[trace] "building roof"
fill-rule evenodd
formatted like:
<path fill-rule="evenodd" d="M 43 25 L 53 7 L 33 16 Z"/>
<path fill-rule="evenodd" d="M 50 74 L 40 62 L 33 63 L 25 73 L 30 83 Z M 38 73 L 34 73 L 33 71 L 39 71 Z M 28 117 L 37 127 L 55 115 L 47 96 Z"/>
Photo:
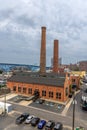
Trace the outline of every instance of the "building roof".
<path fill-rule="evenodd" d="M 19 82 L 23 83 L 36 84 L 40 84 L 54 86 L 60 87 L 58 86 L 63 87 L 64 87 L 65 78 L 65 74 L 60 75 L 58 74 L 51 73 L 47 73 L 43 75 L 39 74 L 41 73 L 27 72 L 17 72 L 13 74 L 13 76 L 8 79 L 8 82 Z"/>

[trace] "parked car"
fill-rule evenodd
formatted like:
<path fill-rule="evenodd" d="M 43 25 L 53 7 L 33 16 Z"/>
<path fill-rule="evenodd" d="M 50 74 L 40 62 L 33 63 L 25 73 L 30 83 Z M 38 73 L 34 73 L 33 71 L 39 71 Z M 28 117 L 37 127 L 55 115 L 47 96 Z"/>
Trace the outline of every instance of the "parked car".
<path fill-rule="evenodd" d="M 56 104 L 52 102 L 51 102 L 48 104 L 52 107 Z"/>
<path fill-rule="evenodd" d="M 46 100 L 45 105 L 49 106 L 51 104 L 47 101 Z"/>
<path fill-rule="evenodd" d="M 45 100 L 41 99 L 38 99 L 34 102 L 38 104 L 43 104 Z"/>
<path fill-rule="evenodd" d="M 38 129 L 41 129 L 45 126 L 46 122 L 45 120 L 40 120 L 39 124 L 38 125 Z"/>
<path fill-rule="evenodd" d="M 40 119 L 41 118 L 35 117 L 34 117 L 31 122 L 31 125 L 34 126 L 35 126 L 39 123 Z"/>
<path fill-rule="evenodd" d="M 57 122 L 54 127 L 54 130 L 63 130 L 63 124 L 59 122 Z"/>
<path fill-rule="evenodd" d="M 43 104 L 45 100 L 41 99 L 39 99 L 39 104 Z"/>
<path fill-rule="evenodd" d="M 29 124 L 35 116 L 33 115 L 30 115 L 30 117 L 29 115 L 25 121 L 25 124 Z"/>
<path fill-rule="evenodd" d="M 55 122 L 51 120 L 50 120 L 46 123 L 45 130 L 52 130 L 55 124 Z"/>
<path fill-rule="evenodd" d="M 26 118 L 30 115 L 28 113 L 24 113 L 22 114 L 18 117 L 16 119 L 16 124 L 21 124 L 24 120 L 25 122 Z"/>
<path fill-rule="evenodd" d="M 35 103 L 38 104 L 39 104 L 39 100 L 36 100 Z"/>
<path fill-rule="evenodd" d="M 63 107 L 63 105 L 62 104 L 58 104 L 57 108 L 59 109 L 57 110 L 61 110 Z"/>

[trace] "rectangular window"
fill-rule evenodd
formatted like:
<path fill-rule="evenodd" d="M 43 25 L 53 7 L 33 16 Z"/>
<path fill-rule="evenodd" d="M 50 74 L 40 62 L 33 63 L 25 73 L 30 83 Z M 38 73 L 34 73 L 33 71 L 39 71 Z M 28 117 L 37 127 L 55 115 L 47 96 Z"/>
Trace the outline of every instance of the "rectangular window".
<path fill-rule="evenodd" d="M 52 98 L 53 98 L 53 92 L 51 91 L 49 91 L 49 97 Z"/>
<path fill-rule="evenodd" d="M 46 91 L 44 90 L 42 90 L 42 96 L 46 96 Z"/>
<path fill-rule="evenodd" d="M 28 94 L 32 94 L 32 88 L 28 88 Z"/>
<path fill-rule="evenodd" d="M 23 93 L 26 93 L 26 88 L 23 88 Z"/>
<path fill-rule="evenodd" d="M 56 94 L 56 99 L 61 99 L 61 94 L 62 93 L 58 92 Z"/>
<path fill-rule="evenodd" d="M 16 86 L 13 86 L 13 91 L 16 91 Z"/>
<path fill-rule="evenodd" d="M 68 88 L 66 88 L 66 96 L 68 96 Z"/>
<path fill-rule="evenodd" d="M 18 87 L 18 92 L 21 92 L 21 87 Z"/>
<path fill-rule="evenodd" d="M 75 82 L 75 79 L 72 79 L 72 82 Z"/>

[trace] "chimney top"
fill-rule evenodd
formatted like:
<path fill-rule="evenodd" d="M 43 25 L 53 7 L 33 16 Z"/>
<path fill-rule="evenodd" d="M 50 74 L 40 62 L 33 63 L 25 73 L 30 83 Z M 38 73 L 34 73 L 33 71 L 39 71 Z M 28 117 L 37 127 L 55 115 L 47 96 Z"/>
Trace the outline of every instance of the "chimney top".
<path fill-rule="evenodd" d="M 54 43 L 59 41 L 60 40 L 56 39 L 55 38 Z"/>
<path fill-rule="evenodd" d="M 40 27 L 43 29 L 46 29 L 46 27 L 44 26 Z"/>

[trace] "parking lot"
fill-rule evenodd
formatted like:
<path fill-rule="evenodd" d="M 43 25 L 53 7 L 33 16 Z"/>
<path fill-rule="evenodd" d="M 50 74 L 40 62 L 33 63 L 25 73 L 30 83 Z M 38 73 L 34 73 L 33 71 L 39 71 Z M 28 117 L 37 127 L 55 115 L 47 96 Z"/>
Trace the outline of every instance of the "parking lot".
<path fill-rule="evenodd" d="M 59 113 L 61 113 L 63 110 L 65 106 L 62 104 L 56 103 L 49 101 L 45 101 L 44 99 L 44 102 L 40 103 L 42 102 L 38 102 L 42 99 L 37 99 L 37 100 L 33 102 L 33 101 L 27 105 L 30 106 L 42 109 L 54 112 Z M 16 96 L 8 100 L 9 101 L 17 103 L 20 103 L 22 101 L 26 101 L 26 97 L 24 96 L 23 96 L 20 95 Z"/>
<path fill-rule="evenodd" d="M 45 103 L 40 104 L 37 99 L 34 103 L 33 101 L 31 104 L 28 105 L 31 106 L 36 107 L 42 109 L 54 112 L 59 113 L 61 113 L 63 111 L 64 107 L 64 105 L 60 104 L 47 101 L 43 102 Z"/>
<path fill-rule="evenodd" d="M 37 125 L 36 127 L 32 127 L 31 124 L 28 124 L 28 125 L 23 122 L 22 124 L 18 125 L 15 123 L 16 118 L 22 113 L 19 111 L 15 111 L 16 109 L 11 112 L 11 113 L 6 116 L 0 116 L 0 130 L 20 130 L 18 129 L 25 130 L 37 130 Z M 39 99 L 38 99 L 34 102 L 33 102 L 27 106 L 29 106 L 44 109 L 50 111 L 54 112 L 53 111 L 58 113 L 58 111 L 61 112 L 64 107 L 64 106 L 56 103 L 45 101 L 44 102 L 40 104 L 39 101 Z M 15 96 L 9 99 L 7 99 L 7 102 L 11 102 L 16 103 L 14 108 L 16 107 L 16 104 L 20 104 L 23 100 L 24 102 L 26 98 L 26 96 L 16 95 L 18 96 Z M 69 128 L 65 128 L 65 125 L 63 129 L 64 130 L 70 130 Z M 37 116 L 36 114 L 34 115 L 39 117 L 39 114 L 37 112 Z M 57 110 L 58 104 L 59 106 L 59 107 Z M 42 129 L 45 130 L 45 128 Z M 42 119 L 41 117 L 40 119 Z M 48 121 L 47 119 L 46 121 Z M 23 111 L 23 108 L 22 109 Z M 26 111 L 27 113 L 27 110 Z"/>
<path fill-rule="evenodd" d="M 13 93 L 13 97 L 12 95 L 8 95 L 6 98 L 8 103 L 11 103 L 13 106 L 13 110 L 11 114 L 7 114 L 9 115 L 4 118 L 5 117 L 0 117 L 0 130 L 20 130 L 18 129 L 25 130 L 23 129 L 28 130 L 26 129 L 31 130 L 37 130 L 37 127 L 33 127 L 29 124 L 30 125 L 27 125 L 23 123 L 19 125 L 15 124 L 15 122 L 16 118 L 21 114 L 19 113 L 28 112 L 32 115 L 32 114 L 38 117 L 40 117 L 40 119 L 45 119 L 46 121 L 50 120 L 50 119 L 55 121 L 55 122 L 59 121 L 57 122 L 62 122 L 64 126 L 64 130 L 70 130 L 71 127 L 69 126 L 72 126 L 72 110 L 69 109 L 67 115 L 63 116 L 61 112 L 62 112 L 65 106 L 64 106 L 60 104 L 49 101 L 45 101 L 42 103 L 39 102 L 39 99 L 38 99 L 35 101 L 31 103 L 31 101 L 27 101 L 23 100 L 27 97 L 23 96 L 15 95 Z M 87 125 L 86 120 L 85 120 L 81 118 L 81 120 L 76 119 L 75 121 L 76 123 L 75 122 L 75 127 L 80 126 L 81 123 L 81 126 L 85 126 L 86 129 L 87 127 L 86 127 Z M 4 98 L 1 98 L 0 100 L 3 101 Z M 27 104 L 25 104 L 23 103 L 27 102 Z M 65 126 L 68 126 L 66 129 Z M 58 105 L 59 107 L 57 110 Z M 70 107 L 71 108 L 72 104 Z"/>
<path fill-rule="evenodd" d="M 17 125 L 15 122 L 16 118 L 20 115 L 18 112 L 14 112 L 5 116 L 0 116 L 0 130 L 21 130 L 19 129 L 24 130 L 38 130 L 37 126 L 35 127 L 31 126 L 31 124 L 25 124 L 24 122 L 21 124 Z M 63 130 L 71 130 L 71 129 L 64 126 Z M 45 127 L 42 129 L 45 130 Z"/>

